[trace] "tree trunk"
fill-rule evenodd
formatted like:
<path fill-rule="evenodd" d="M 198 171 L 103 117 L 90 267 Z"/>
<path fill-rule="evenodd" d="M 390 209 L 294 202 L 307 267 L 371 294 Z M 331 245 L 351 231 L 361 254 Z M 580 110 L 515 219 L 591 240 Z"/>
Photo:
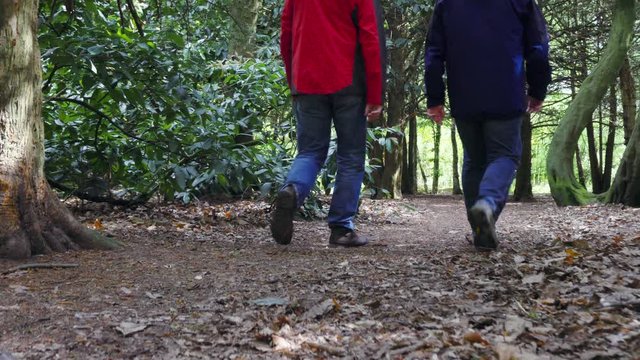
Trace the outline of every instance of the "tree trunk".
<path fill-rule="evenodd" d="M 395 128 L 396 131 L 388 133 L 391 138 L 397 145 L 392 147 L 391 151 L 385 149 L 384 160 L 384 165 L 382 177 L 382 188 L 388 191 L 388 197 L 395 199 L 402 199 L 402 193 L 401 187 L 402 183 L 403 146 L 404 138 L 404 112 L 406 96 L 404 71 L 407 52 L 405 46 L 395 46 L 390 49 L 389 56 L 390 73 L 393 75 L 389 85 L 387 115 L 386 127 L 391 128 Z M 404 37 L 402 27 L 404 23 L 403 13 L 402 9 L 395 6 L 387 12 L 386 19 L 392 34 L 392 40 Z"/>
<path fill-rule="evenodd" d="M 40 53 L 37 41 L 37 18 L 38 0 L 22 1 L 0 0 L 0 159 L 0 257 L 17 258 L 26 258 L 32 255 L 81 248 L 113 248 L 116 244 L 80 225 L 72 216 L 49 187 L 44 174 L 44 127 L 41 117 L 42 102 Z"/>
<path fill-rule="evenodd" d="M 228 47 L 229 55 L 247 58 L 253 57 L 256 49 L 255 44 L 255 40 L 257 28 L 257 22 L 259 10 L 262 2 L 261 0 L 241 0 L 239 1 L 233 1 L 229 6 L 229 12 L 232 22 L 229 37 L 229 43 Z M 250 123 L 250 119 L 248 123 L 238 124 L 238 132 L 234 140 L 235 144 L 248 144 L 254 141 L 254 132 L 255 124 Z M 237 115 L 238 119 L 249 118 L 249 110 L 243 107 L 239 110 Z"/>
<path fill-rule="evenodd" d="M 554 135 L 547 159 L 547 173 L 552 195 L 558 205 L 564 206 L 571 205 L 582 205 L 598 200 L 593 195 L 589 193 L 576 181 L 572 165 L 573 159 L 580 135 L 590 120 L 596 108 L 617 76 L 632 42 L 635 17 L 635 0 L 616 0 L 612 27 L 608 43 L 599 62 L 591 74 L 584 82 L 576 97 L 572 102 Z"/>
<path fill-rule="evenodd" d="M 456 128 L 455 121 L 452 121 L 451 131 L 452 153 L 452 162 L 453 184 L 453 188 L 452 195 L 461 195 L 463 194 L 460 182 L 459 165 L 459 158 L 457 140 Z"/>
<path fill-rule="evenodd" d="M 610 120 L 605 148 L 602 182 L 603 187 L 602 192 L 609 190 L 611 184 L 611 180 L 613 168 L 613 159 L 615 144 L 618 111 L 617 94 L 617 84 L 614 83 L 611 87 L 609 104 Z"/>
<path fill-rule="evenodd" d="M 638 113 L 635 122 L 635 126 L 617 172 L 616 176 L 610 189 L 606 196 L 607 203 L 618 203 L 640 208 L 640 113 Z"/>
<path fill-rule="evenodd" d="M 402 194 L 417 194 L 417 153 L 418 149 L 417 138 L 417 118 L 415 110 L 410 110 L 411 114 L 408 119 L 409 123 L 409 129 L 408 140 L 405 145 L 404 154 L 404 163 L 402 173 Z"/>
<path fill-rule="evenodd" d="M 420 170 L 421 176 L 423 183 L 424 189 L 424 193 L 429 193 L 428 183 L 428 179 L 421 160 L 419 154 L 418 155 L 418 160 L 417 158 L 419 168 Z"/>
<path fill-rule="evenodd" d="M 433 173 L 432 194 L 436 194 L 438 193 L 440 169 L 440 147 L 441 135 L 442 131 L 441 130 L 441 126 L 434 124 L 434 162 Z"/>
<path fill-rule="evenodd" d="M 582 157 L 579 145 L 578 147 L 577 145 L 575 153 L 576 159 L 576 164 L 579 184 L 586 189 L 586 179 L 584 169 L 582 162 Z M 571 75 L 571 98 L 573 102 L 577 94 L 576 86 L 577 76 L 577 72 L 574 66 L 570 69 Z M 574 9 L 578 10 L 577 9 L 577 2 L 574 1 Z M 575 18 L 576 23 L 575 26 L 577 26 L 578 22 L 576 13 Z M 584 76 L 588 76 L 586 75 L 587 69 L 584 69 Z M 583 67 L 587 67 L 584 64 Z"/>
<path fill-rule="evenodd" d="M 593 193 L 598 193 L 602 192 L 602 183 L 601 170 L 598 157 L 598 147 L 596 143 L 595 135 L 595 131 L 593 121 L 593 117 L 588 122 L 586 128 L 588 144 L 588 150 L 590 169 L 592 184 L 592 189 Z"/>
<path fill-rule="evenodd" d="M 576 162 L 578 177 L 579 184 L 585 189 L 586 189 L 586 178 L 583 165 L 582 162 L 582 155 L 579 146 L 576 148 L 576 152 L 575 154 L 576 158 Z"/>
<path fill-rule="evenodd" d="M 238 56 L 247 57 L 252 56 L 255 50 L 255 40 L 258 14 L 261 6 L 261 0 L 237 0 L 229 3 L 229 12 L 232 22 L 229 39 L 229 54 Z"/>
<path fill-rule="evenodd" d="M 372 175 L 372 179 L 374 191 L 371 198 L 379 199 L 384 198 L 384 191 L 382 183 L 384 167 L 384 155 L 385 151 L 383 146 L 377 141 L 370 141 L 369 161 L 370 165 L 373 169 Z"/>
<path fill-rule="evenodd" d="M 521 162 L 516 175 L 516 182 L 514 192 L 514 201 L 524 202 L 533 200 L 532 185 L 532 128 L 531 115 L 527 113 L 523 120 L 521 133 L 523 148 Z"/>
<path fill-rule="evenodd" d="M 628 144 L 630 137 L 634 127 L 634 120 L 636 117 L 637 108 L 636 101 L 637 97 L 636 92 L 635 81 L 632 72 L 628 56 L 627 56 L 620 72 L 620 85 L 622 96 L 623 119 L 624 133 L 624 141 L 625 145 Z"/>

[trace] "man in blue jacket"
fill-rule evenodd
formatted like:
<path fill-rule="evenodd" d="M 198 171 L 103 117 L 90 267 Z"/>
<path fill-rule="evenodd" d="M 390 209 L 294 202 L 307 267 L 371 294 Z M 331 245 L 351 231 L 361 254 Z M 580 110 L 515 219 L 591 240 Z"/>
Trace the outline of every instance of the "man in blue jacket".
<path fill-rule="evenodd" d="M 544 18 L 535 0 L 469 0 L 463 1 L 437 0 L 427 40 L 425 59 L 425 78 L 428 107 L 427 115 L 440 125 L 445 115 L 445 84 L 442 76 L 446 73 L 451 113 L 456 122 L 464 149 L 463 188 L 468 218 L 474 233 L 474 246 L 480 250 L 495 250 L 499 246 L 494 226 L 507 201 L 508 193 L 520 161 L 522 146 L 520 129 L 525 111 L 536 112 L 541 109 L 551 78 L 551 69 L 549 63 L 549 38 Z"/>

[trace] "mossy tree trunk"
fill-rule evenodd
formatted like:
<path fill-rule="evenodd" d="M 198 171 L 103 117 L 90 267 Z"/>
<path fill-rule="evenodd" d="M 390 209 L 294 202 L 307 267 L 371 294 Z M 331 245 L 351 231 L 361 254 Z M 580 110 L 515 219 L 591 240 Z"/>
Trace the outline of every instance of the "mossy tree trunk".
<path fill-rule="evenodd" d="M 596 108 L 617 76 L 632 42 L 635 17 L 635 0 L 616 0 L 614 10 L 613 22 L 608 43 L 598 64 L 583 84 L 575 99 L 571 103 L 555 134 L 551 143 L 547 160 L 547 173 L 552 195 L 558 205 L 563 206 L 589 204 L 599 199 L 579 184 L 575 177 L 572 164 L 579 138 L 590 120 Z"/>
<path fill-rule="evenodd" d="M 114 248 L 116 243 L 106 239 L 78 223 L 49 187 L 44 174 L 44 127 L 41 117 L 42 104 L 40 51 L 37 41 L 37 22 L 38 0 L 19 1 L 0 0 L 0 225 L 0 258 L 26 258 L 32 255 L 81 248 Z"/>
<path fill-rule="evenodd" d="M 620 85 L 622 96 L 623 119 L 624 133 L 624 141 L 625 145 L 628 144 L 632 132 L 634 127 L 634 121 L 637 111 L 636 98 L 637 100 L 635 81 L 628 56 L 627 56 L 620 72 Z"/>
<path fill-rule="evenodd" d="M 635 127 L 631 135 L 617 173 L 612 185 L 606 196 L 607 203 L 618 203 L 640 208 L 640 111 L 635 121 Z"/>
<path fill-rule="evenodd" d="M 229 36 L 229 53 L 236 56 L 249 57 L 253 56 L 255 51 L 255 42 L 258 14 L 262 4 L 262 0 L 236 0 L 229 2 L 229 12 L 232 23 Z"/>

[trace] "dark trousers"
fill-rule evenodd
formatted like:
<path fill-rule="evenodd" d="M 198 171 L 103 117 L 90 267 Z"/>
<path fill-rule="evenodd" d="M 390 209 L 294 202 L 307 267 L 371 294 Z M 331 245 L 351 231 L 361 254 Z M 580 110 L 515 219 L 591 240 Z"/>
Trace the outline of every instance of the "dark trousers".
<path fill-rule="evenodd" d="M 503 210 L 507 200 L 510 187 L 514 179 L 516 171 L 519 165 L 522 152 L 521 132 L 522 116 L 506 120 L 478 119 L 457 119 L 456 124 L 464 147 L 464 158 L 462 176 L 463 190 L 467 211 L 471 208 L 477 200 L 484 199 L 494 206 L 494 213 L 496 221 Z"/>
<path fill-rule="evenodd" d="M 285 185 L 294 184 L 298 195 L 298 206 L 302 204 L 315 184 L 318 174 L 326 160 L 330 143 L 332 122 L 337 135 L 337 171 L 332 199 L 328 217 L 329 227 L 354 228 L 353 219 L 357 211 L 360 192 L 364 176 L 367 130 L 365 113 L 365 98 L 361 96 L 336 95 L 296 95 L 294 101 L 294 107 L 297 120 L 297 139 L 298 153 L 288 174 Z"/>

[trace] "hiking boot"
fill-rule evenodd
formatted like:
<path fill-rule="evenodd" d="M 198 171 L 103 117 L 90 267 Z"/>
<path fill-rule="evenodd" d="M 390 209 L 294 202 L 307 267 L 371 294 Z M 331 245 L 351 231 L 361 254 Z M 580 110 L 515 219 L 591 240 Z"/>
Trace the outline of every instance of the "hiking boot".
<path fill-rule="evenodd" d="M 335 228 L 332 228 L 329 242 L 330 246 L 355 247 L 363 246 L 368 244 L 368 238 L 363 236 L 359 236 L 354 230 L 346 228 L 339 227 Z"/>
<path fill-rule="evenodd" d="M 296 191 L 293 185 L 288 185 L 278 192 L 275 202 L 275 208 L 272 214 L 270 226 L 272 236 L 277 243 L 284 245 L 290 244 L 293 233 L 293 220 L 297 205 L 297 196 Z"/>
<path fill-rule="evenodd" d="M 489 202 L 483 199 L 479 199 L 470 210 L 471 219 L 474 226 L 474 245 L 478 251 L 490 251 L 498 249 L 498 241 L 495 229 L 494 211 Z"/>

